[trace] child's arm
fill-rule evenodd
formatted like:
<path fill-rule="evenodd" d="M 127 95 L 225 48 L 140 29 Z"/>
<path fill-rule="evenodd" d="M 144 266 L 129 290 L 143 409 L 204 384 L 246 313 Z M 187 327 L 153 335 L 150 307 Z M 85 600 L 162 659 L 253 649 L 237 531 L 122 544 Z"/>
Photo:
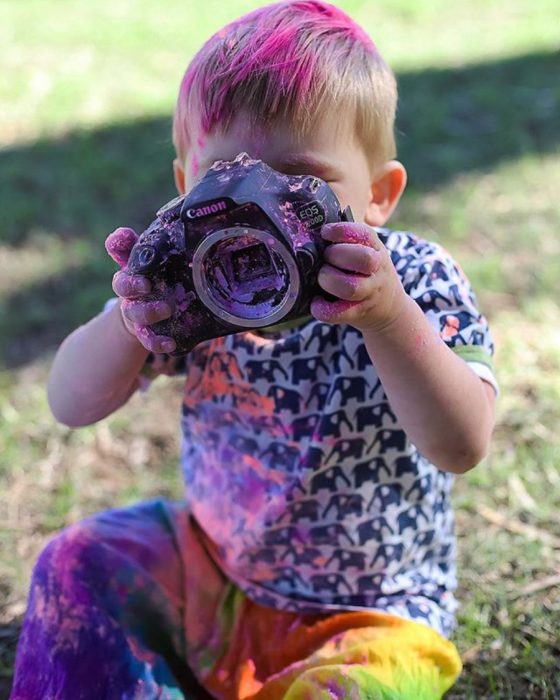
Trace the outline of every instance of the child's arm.
<path fill-rule="evenodd" d="M 167 353 L 174 351 L 175 343 L 171 338 L 155 335 L 149 326 L 172 315 L 173 311 L 170 304 L 163 300 L 151 301 L 144 300 L 151 290 L 149 279 L 139 276 L 129 276 L 123 269 L 137 237 L 132 229 L 118 229 L 106 240 L 106 249 L 122 269 L 113 277 L 113 290 L 120 298 L 111 309 L 97 316 L 85 325 L 80 327 L 67 337 L 56 354 L 49 377 L 47 393 L 52 412 L 59 421 L 71 427 L 76 427 L 91 424 L 107 416 L 125 403 L 139 386 L 139 375 L 150 352 Z"/>
<path fill-rule="evenodd" d="M 487 452 L 494 424 L 495 391 L 492 386 L 479 378 L 462 358 L 453 352 L 435 332 L 417 304 L 408 297 L 402 309 L 392 322 L 381 328 L 363 331 L 364 341 L 392 407 L 411 440 L 426 457 L 442 470 L 463 473 L 480 462 Z"/>
<path fill-rule="evenodd" d="M 149 352 L 126 330 L 121 319 L 121 311 L 118 303 L 109 311 L 101 314 L 77 329 L 64 340 L 55 357 L 49 377 L 47 391 L 49 404 L 56 419 L 71 427 L 76 427 L 91 424 L 107 416 L 125 403 L 138 387 L 138 377 Z"/>
<path fill-rule="evenodd" d="M 465 361 L 454 353 L 437 334 L 416 302 L 406 294 L 388 253 L 372 228 L 359 224 L 334 224 L 325 226 L 322 233 L 327 240 L 340 245 L 328 246 L 325 256 L 327 262 L 320 271 L 319 280 L 321 287 L 341 300 L 330 302 L 317 298 L 312 305 L 312 312 L 318 320 L 349 324 L 361 330 L 368 350 L 392 407 L 406 433 L 422 453 L 442 470 L 462 473 L 476 465 L 487 452 L 494 423 L 494 389 L 475 374 Z"/>

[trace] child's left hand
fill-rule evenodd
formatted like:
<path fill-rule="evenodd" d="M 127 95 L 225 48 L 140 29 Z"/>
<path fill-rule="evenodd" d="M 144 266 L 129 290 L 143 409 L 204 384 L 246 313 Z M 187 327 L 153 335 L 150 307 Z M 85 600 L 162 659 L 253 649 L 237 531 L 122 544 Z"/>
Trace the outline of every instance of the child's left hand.
<path fill-rule="evenodd" d="M 329 323 L 346 323 L 363 331 L 379 331 L 390 325 L 399 315 L 407 301 L 407 297 L 387 250 L 381 242 L 374 229 L 365 224 L 342 222 L 323 225 L 321 236 L 332 244 L 326 247 L 324 255 L 325 262 L 319 271 L 318 282 L 322 289 L 338 298 L 332 302 L 318 296 L 312 301 L 311 312 L 317 320 Z"/>

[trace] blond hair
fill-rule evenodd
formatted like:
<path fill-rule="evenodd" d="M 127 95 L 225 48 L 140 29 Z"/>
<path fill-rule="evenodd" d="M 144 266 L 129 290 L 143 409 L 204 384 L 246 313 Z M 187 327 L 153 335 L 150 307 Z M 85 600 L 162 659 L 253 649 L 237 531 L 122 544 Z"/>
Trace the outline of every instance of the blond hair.
<path fill-rule="evenodd" d="M 262 7 L 234 21 L 212 36 L 192 59 L 182 80 L 173 121 L 173 140 L 178 157 L 183 163 L 190 147 L 192 133 L 209 133 L 216 128 L 226 132 L 234 116 L 240 113 L 246 115 L 252 126 L 271 126 L 280 122 L 289 124 L 296 134 L 302 137 L 326 114 L 334 114 L 339 121 L 343 112 L 353 117 L 355 135 L 372 166 L 393 158 L 396 152 L 394 129 L 397 95 L 395 77 L 364 30 L 338 8 L 321 0 L 291 0 Z"/>

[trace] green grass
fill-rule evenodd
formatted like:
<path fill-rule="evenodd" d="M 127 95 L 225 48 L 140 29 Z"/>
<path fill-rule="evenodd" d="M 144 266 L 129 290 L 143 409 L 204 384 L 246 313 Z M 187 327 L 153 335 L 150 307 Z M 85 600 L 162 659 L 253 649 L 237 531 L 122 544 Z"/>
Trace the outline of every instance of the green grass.
<path fill-rule="evenodd" d="M 458 481 L 455 495 L 460 551 L 460 627 L 455 640 L 466 659 L 465 672 L 449 698 L 560 698 L 560 586 L 545 585 L 560 569 L 560 507 L 560 312 L 558 301 L 560 270 L 560 214 L 557 202 L 560 185 L 560 57 L 554 0 L 458 0 L 452 3 L 442 0 L 356 0 L 339 3 L 368 29 L 398 74 L 401 91 L 398 130 L 400 156 L 409 171 L 409 188 L 392 223 L 440 241 L 456 256 L 474 283 L 481 306 L 491 320 L 497 346 L 496 369 L 501 387 L 498 424 L 491 453 L 483 464 Z M 92 512 L 156 495 L 181 497 L 181 482 L 177 467 L 180 382 L 160 379 L 145 396 L 135 396 L 124 409 L 97 425 L 73 431 L 56 424 L 47 407 L 44 386 L 52 353 L 64 335 L 96 313 L 109 295 L 113 266 L 103 251 L 103 239 L 118 225 L 146 226 L 158 206 L 172 196 L 170 121 L 176 90 L 187 61 L 211 31 L 260 3 L 170 0 L 164 6 L 145 0 L 58 0 L 0 0 L 0 32 L 3 66 L 0 76 L 0 438 L 0 698 L 9 686 L 15 645 L 32 564 L 52 532 Z M 149 417 L 161 416 L 155 427 Z"/>

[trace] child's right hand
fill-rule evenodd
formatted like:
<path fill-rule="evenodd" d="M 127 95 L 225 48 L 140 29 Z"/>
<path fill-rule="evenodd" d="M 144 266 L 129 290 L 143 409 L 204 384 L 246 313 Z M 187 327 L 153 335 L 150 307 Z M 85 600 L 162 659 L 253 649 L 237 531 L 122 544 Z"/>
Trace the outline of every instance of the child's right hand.
<path fill-rule="evenodd" d="M 176 346 L 175 342 L 171 337 L 158 335 L 148 326 L 168 318 L 173 314 L 173 306 L 171 301 L 163 299 L 147 299 L 151 291 L 151 284 L 149 279 L 140 275 L 129 275 L 125 270 L 130 253 L 138 238 L 137 234 L 130 228 L 121 227 L 117 229 L 106 238 L 105 247 L 109 255 L 120 266 L 121 270 L 116 272 L 113 278 L 112 289 L 120 299 L 120 307 L 123 324 L 127 331 L 137 338 L 144 348 L 151 352 L 158 354 L 172 353 Z"/>

